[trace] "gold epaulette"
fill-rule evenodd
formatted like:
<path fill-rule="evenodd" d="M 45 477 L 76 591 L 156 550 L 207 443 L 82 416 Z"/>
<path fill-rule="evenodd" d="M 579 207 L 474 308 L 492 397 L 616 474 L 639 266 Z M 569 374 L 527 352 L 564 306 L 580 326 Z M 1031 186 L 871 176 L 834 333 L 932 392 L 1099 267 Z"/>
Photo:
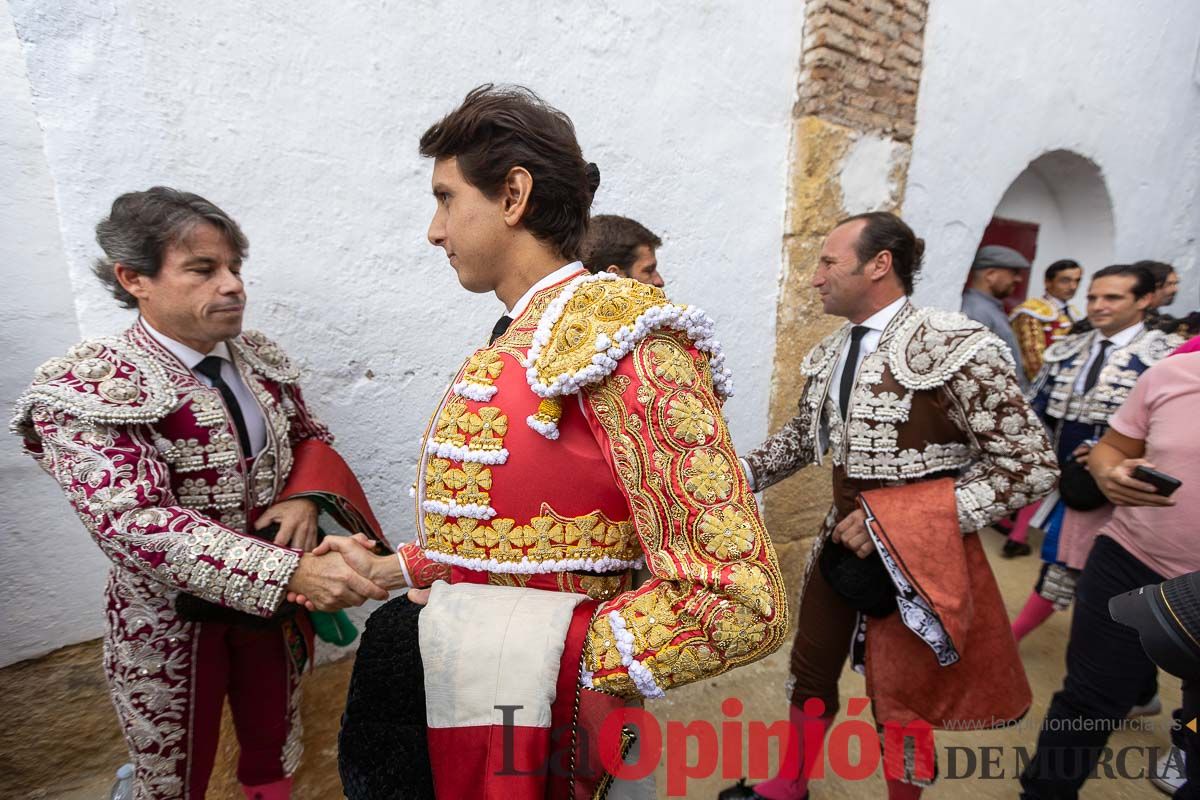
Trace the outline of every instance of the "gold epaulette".
<path fill-rule="evenodd" d="M 1029 298 L 1016 307 L 1010 315 L 1010 320 L 1014 320 L 1023 313 L 1044 322 L 1052 322 L 1058 319 L 1060 312 L 1043 298 Z"/>
<path fill-rule="evenodd" d="M 721 396 L 732 395 L 731 374 L 724 367 L 724 357 L 715 338 L 713 321 L 699 308 L 671 304 L 661 289 L 607 273 L 576 277 L 547 308 L 540 321 L 525 363 L 529 385 L 540 396 L 547 398 L 574 394 L 584 387 L 601 381 L 616 369 L 621 359 L 652 331 L 662 328 L 679 330 L 687 335 L 698 349 L 709 354 L 714 387 Z"/>

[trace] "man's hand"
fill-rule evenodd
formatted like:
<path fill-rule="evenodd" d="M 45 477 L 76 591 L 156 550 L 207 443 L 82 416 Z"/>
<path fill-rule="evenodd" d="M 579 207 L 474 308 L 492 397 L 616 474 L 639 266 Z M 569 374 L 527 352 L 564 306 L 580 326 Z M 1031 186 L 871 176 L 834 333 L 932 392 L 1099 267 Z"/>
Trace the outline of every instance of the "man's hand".
<path fill-rule="evenodd" d="M 317 545 L 317 522 L 319 514 L 319 508 L 315 501 L 301 497 L 274 504 L 263 512 L 255 523 L 255 530 L 261 530 L 273 523 L 279 523 L 279 529 L 273 541 L 278 546 L 295 548 L 307 552 L 312 551 Z"/>
<path fill-rule="evenodd" d="M 1175 505 L 1174 499 L 1157 494 L 1155 486 L 1132 478 L 1132 471 L 1139 465 L 1154 468 L 1154 465 L 1142 458 L 1125 459 L 1107 469 L 1099 470 L 1094 474 L 1098 487 L 1113 504 L 1124 506 L 1153 506 L 1162 507 Z"/>
<path fill-rule="evenodd" d="M 832 534 L 832 540 L 853 551 L 860 559 L 865 558 L 875 551 L 875 547 L 866 526 L 866 512 L 859 508 L 838 523 Z"/>
<path fill-rule="evenodd" d="M 287 586 L 289 599 L 295 595 L 304 599 L 304 605 L 311 610 L 332 611 L 352 606 L 359 606 L 369 599 L 386 600 L 388 592 L 354 570 L 338 552 L 328 552 L 322 555 L 305 553 Z"/>
<path fill-rule="evenodd" d="M 358 533 L 351 536 L 327 536 L 313 552 L 314 556 L 322 556 L 328 553 L 335 553 L 341 556 L 350 567 L 376 585 L 387 590 L 406 586 L 399 561 L 395 555 L 376 555 L 377 542 L 364 534 Z M 311 599 L 301 592 L 289 592 L 287 601 L 303 605 L 310 610 L 316 610 Z"/>
<path fill-rule="evenodd" d="M 1073 450 L 1072 455 L 1075 461 L 1085 466 L 1088 464 L 1089 455 L 1092 449 L 1092 445 L 1086 442 L 1080 444 Z"/>

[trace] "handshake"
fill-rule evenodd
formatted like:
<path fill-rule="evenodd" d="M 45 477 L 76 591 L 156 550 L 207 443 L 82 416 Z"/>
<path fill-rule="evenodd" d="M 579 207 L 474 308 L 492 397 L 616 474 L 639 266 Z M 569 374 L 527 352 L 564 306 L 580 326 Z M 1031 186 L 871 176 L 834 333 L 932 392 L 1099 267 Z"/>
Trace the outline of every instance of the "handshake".
<path fill-rule="evenodd" d="M 330 611 L 361 605 L 369 599 L 386 600 L 391 590 L 408 586 L 397 555 L 377 555 L 377 543 L 361 532 L 350 536 L 326 536 L 318 547 L 303 554 L 299 565 L 288 584 L 287 601 L 307 607 L 310 611 Z M 423 605 L 428 596 L 428 590 L 409 591 L 409 599 Z"/>

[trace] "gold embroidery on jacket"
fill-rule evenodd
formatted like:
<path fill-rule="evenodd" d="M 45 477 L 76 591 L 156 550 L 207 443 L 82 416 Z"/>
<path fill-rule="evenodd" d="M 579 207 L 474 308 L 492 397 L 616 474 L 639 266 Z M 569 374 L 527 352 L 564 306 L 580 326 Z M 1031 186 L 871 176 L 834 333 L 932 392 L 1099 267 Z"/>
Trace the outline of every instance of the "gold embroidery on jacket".
<path fill-rule="evenodd" d="M 616 374 L 584 394 L 589 407 L 606 433 L 616 472 L 627 492 L 636 529 L 643 542 L 648 563 L 655 577 L 618 608 L 603 604 L 589 632 L 588 666 L 595 688 L 627 696 L 646 690 L 629 678 L 608 613 L 616 609 L 633 639 L 633 658 L 649 669 L 660 689 L 705 678 L 762 657 L 780 644 L 787 630 L 787 604 L 778 563 L 739 467 L 712 388 L 705 357 L 692 355 L 686 336 L 669 330 L 651 333 L 632 353 L 637 385 L 627 375 Z"/>
<path fill-rule="evenodd" d="M 589 560 L 616 559 L 622 561 L 633 561 L 641 556 L 641 547 L 629 521 L 615 522 L 598 511 L 578 517 L 567 517 L 555 512 L 548 504 L 542 504 L 542 515 L 533 517 L 527 524 L 519 524 L 512 518 L 498 518 L 484 521 L 468 518 L 448 519 L 446 515 L 427 513 L 424 518 L 428 538 L 427 551 L 471 559 L 493 559 L 502 563 L 518 563 L 525 559 L 532 561 Z"/>

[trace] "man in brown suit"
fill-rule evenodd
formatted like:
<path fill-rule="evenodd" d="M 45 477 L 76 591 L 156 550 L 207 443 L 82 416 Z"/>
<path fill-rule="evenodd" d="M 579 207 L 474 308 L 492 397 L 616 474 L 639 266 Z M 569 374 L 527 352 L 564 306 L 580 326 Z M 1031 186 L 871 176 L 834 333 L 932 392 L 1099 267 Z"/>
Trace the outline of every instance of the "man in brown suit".
<path fill-rule="evenodd" d="M 825 312 L 846 318 L 847 324 L 815 346 L 800 368 L 807 378 L 796 417 L 743 459 L 753 489 L 760 491 L 829 455 L 833 463 L 833 504 L 814 546 L 800 591 L 789 685 L 791 718 L 798 733 L 789 744 L 781 776 L 755 787 L 756 796 L 775 800 L 798 800 L 807 796 L 804 744 L 800 731 L 826 730 L 839 707 L 838 681 L 850 648 L 859 667 L 871 625 L 898 614 L 908 628 L 930 646 L 933 670 L 972 660 L 946 634 L 949 628 L 921 586 L 915 594 L 905 580 L 904 553 L 880 553 L 862 494 L 883 487 L 943 479 L 945 510 L 967 536 L 1050 492 L 1058 475 L 1054 456 L 1042 427 L 1023 399 L 1009 349 L 993 333 L 958 313 L 913 307 L 909 299 L 925 244 L 894 214 L 874 212 L 845 219 L 827 237 L 812 284 L 820 294 Z M 917 797 L 921 789 L 909 780 L 888 779 L 888 798 Z M 1002 629 L 1005 657 L 1021 672 L 1009 634 Z M 1014 676 L 1014 684 L 1028 688 L 1022 673 Z"/>

